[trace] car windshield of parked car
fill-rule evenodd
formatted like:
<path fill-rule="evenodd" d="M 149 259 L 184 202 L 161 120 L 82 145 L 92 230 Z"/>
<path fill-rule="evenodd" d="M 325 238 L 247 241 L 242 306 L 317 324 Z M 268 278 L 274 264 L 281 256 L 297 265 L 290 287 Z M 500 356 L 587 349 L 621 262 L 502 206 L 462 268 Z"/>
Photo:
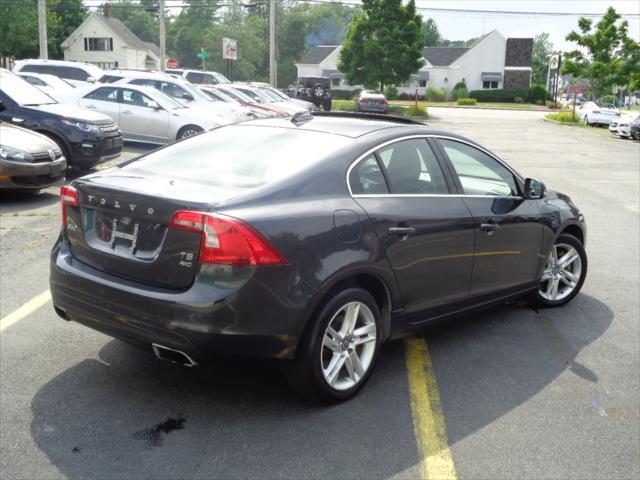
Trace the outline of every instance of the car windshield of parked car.
<path fill-rule="evenodd" d="M 289 96 L 282 92 L 276 89 L 273 89 L 269 88 L 268 91 L 270 92 L 277 97 L 278 97 L 282 100 L 283 100 L 287 101 L 292 99 Z"/>
<path fill-rule="evenodd" d="M 216 72 L 211 72 L 218 82 L 219 83 L 231 83 L 231 82 L 228 78 L 221 74 Z"/>
<path fill-rule="evenodd" d="M 289 128 L 274 128 L 270 126 L 236 126 L 223 127 L 168 146 L 121 167 L 129 173 L 149 174 L 172 179 L 179 179 L 226 188 L 254 188 L 296 172 L 340 149 L 350 142 L 350 138 L 324 133 L 305 130 L 293 130 Z"/>
<path fill-rule="evenodd" d="M 1 90 L 14 101 L 21 106 L 34 106 L 58 103 L 53 99 L 21 77 L 16 75 L 2 75 L 0 83 Z"/>
<path fill-rule="evenodd" d="M 254 103 L 254 100 L 250 97 L 244 93 L 236 89 L 230 88 L 228 89 L 223 89 L 225 90 L 219 89 L 221 90 L 225 93 L 245 103 Z"/>

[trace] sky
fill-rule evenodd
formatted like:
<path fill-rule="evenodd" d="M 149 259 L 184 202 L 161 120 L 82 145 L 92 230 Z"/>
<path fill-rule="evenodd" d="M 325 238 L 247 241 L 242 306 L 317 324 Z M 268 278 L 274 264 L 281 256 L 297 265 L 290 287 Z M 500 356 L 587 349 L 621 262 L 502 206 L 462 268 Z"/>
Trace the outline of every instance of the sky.
<path fill-rule="evenodd" d="M 550 40 L 558 50 L 571 50 L 576 46 L 564 38 L 572 30 L 577 28 L 577 16 L 559 16 L 545 17 L 458 13 L 448 12 L 419 11 L 426 18 L 430 17 L 435 20 L 443 37 L 452 40 L 464 40 L 475 37 L 496 29 L 506 37 L 532 37 L 539 33 L 546 32 L 550 34 Z M 515 11 L 526 12 L 588 13 L 603 14 L 609 6 L 613 6 L 618 13 L 635 14 L 636 18 L 626 18 L 629 22 L 629 33 L 632 38 L 640 41 L 640 0 L 617 0 L 613 1 L 589 0 L 538 1 L 520 0 L 416 0 L 416 7 Z M 595 24 L 598 19 L 593 19 Z"/>

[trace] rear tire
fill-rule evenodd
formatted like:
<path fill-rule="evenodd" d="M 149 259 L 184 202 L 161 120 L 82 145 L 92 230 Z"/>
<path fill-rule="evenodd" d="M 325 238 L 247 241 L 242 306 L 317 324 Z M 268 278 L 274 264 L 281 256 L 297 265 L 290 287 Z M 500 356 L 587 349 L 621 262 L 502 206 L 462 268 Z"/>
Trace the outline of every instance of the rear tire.
<path fill-rule="evenodd" d="M 563 306 L 572 300 L 579 292 L 585 280 L 587 272 L 587 256 L 583 244 L 575 237 L 568 234 L 561 234 L 552 247 L 539 287 L 529 298 L 531 304 L 536 307 L 543 308 L 553 308 Z"/>
<path fill-rule="evenodd" d="M 584 118 L 584 122 L 586 126 L 590 126 L 591 124 L 589 123 L 589 119 L 587 115 L 585 115 Z"/>
<path fill-rule="evenodd" d="M 322 105 L 324 111 L 330 112 L 332 108 L 332 100 L 329 98 L 327 98 L 323 100 Z"/>
<path fill-rule="evenodd" d="M 340 292 L 327 301 L 312 318 L 310 328 L 300 341 L 295 359 L 284 366 L 285 377 L 292 388 L 298 393 L 312 401 L 326 403 L 337 403 L 353 397 L 364 385 L 372 372 L 380 347 L 381 329 L 380 312 L 374 299 L 367 291 L 357 288 L 350 288 Z"/>

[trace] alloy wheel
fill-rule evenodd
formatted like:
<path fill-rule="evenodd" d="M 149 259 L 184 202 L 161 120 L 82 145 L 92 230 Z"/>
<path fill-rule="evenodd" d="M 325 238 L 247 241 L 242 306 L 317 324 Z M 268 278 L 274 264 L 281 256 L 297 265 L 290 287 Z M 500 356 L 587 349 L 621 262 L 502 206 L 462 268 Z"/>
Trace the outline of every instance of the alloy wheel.
<path fill-rule="evenodd" d="M 558 243 L 553 246 L 546 265 L 539 288 L 539 294 L 548 301 L 555 302 L 563 300 L 573 292 L 580 282 L 582 271 L 582 261 L 579 253 L 573 246 L 563 243 Z"/>
<path fill-rule="evenodd" d="M 334 314 L 325 331 L 320 354 L 321 369 L 325 380 L 329 386 L 336 390 L 346 390 L 358 384 L 365 376 L 372 363 L 376 347 L 377 331 L 374 315 L 366 304 L 357 301 L 348 303 L 342 307 Z"/>
<path fill-rule="evenodd" d="M 184 131 L 181 136 L 181 139 L 196 135 L 196 134 L 200 132 L 193 129 L 188 129 Z"/>

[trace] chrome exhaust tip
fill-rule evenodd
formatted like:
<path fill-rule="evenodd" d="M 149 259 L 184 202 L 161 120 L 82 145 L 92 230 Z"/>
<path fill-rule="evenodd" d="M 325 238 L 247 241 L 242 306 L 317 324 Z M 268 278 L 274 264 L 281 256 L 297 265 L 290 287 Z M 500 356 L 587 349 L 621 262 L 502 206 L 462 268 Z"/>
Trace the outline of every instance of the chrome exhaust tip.
<path fill-rule="evenodd" d="M 156 358 L 167 361 L 184 366 L 189 367 L 197 366 L 199 364 L 192 359 L 189 355 L 184 352 L 161 345 L 160 344 L 152 343 L 152 349 Z"/>

